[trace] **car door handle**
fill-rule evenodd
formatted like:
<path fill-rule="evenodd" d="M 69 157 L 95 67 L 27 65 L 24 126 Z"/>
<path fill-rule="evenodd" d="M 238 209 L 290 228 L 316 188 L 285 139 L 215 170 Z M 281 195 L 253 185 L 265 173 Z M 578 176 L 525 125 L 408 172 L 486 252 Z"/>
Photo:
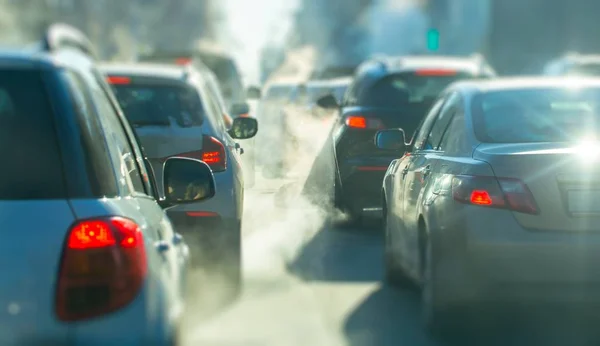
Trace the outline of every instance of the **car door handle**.
<path fill-rule="evenodd" d="M 431 169 L 429 165 L 425 166 L 422 172 L 423 179 L 427 179 L 427 178 L 430 174 L 431 173 Z"/>
<path fill-rule="evenodd" d="M 173 237 L 173 244 L 175 245 L 179 245 L 183 243 L 184 239 L 182 235 L 178 233 L 174 233 L 176 234 Z"/>
<path fill-rule="evenodd" d="M 155 246 L 158 251 L 162 253 L 167 251 L 170 249 L 170 245 L 165 241 L 159 241 L 155 243 Z"/>
<path fill-rule="evenodd" d="M 408 171 L 408 167 L 405 167 L 401 172 L 401 177 L 404 178 L 405 178 L 406 174 L 407 176 Z"/>

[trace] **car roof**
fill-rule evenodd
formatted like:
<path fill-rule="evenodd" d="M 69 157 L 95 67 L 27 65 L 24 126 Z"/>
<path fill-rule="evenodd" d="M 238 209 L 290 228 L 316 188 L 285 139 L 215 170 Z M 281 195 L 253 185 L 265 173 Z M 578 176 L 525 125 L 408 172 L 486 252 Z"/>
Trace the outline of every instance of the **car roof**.
<path fill-rule="evenodd" d="M 443 56 L 407 56 L 405 57 L 391 58 L 389 70 L 394 71 L 411 71 L 419 69 L 440 68 L 454 69 L 460 71 L 471 72 L 475 73 L 479 71 L 481 62 L 471 57 L 466 58 Z"/>
<path fill-rule="evenodd" d="M 313 80 L 309 81 L 306 83 L 307 87 L 319 87 L 340 86 L 347 85 L 351 83 L 353 79 L 352 77 L 340 77 L 338 78 L 329 79 L 321 80 Z"/>
<path fill-rule="evenodd" d="M 559 89 L 564 88 L 600 88 L 600 78 L 586 77 L 545 77 L 505 77 L 483 80 L 468 80 L 456 82 L 449 89 L 462 90 L 468 92 L 482 92 L 480 93 L 499 91 L 522 90 L 528 89 L 553 88 Z"/>
<path fill-rule="evenodd" d="M 98 66 L 105 74 L 114 75 L 122 75 L 136 77 L 152 77 L 169 79 L 184 80 L 189 70 L 185 67 L 175 65 L 146 63 L 103 63 Z"/>

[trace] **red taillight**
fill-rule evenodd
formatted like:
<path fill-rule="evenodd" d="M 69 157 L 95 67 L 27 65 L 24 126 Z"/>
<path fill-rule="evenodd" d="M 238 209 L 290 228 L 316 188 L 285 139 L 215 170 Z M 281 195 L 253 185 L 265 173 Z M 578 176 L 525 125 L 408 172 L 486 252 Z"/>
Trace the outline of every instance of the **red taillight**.
<path fill-rule="evenodd" d="M 182 66 L 190 64 L 192 61 L 192 59 L 187 57 L 182 57 L 175 59 L 175 61 L 176 65 L 180 65 Z"/>
<path fill-rule="evenodd" d="M 384 127 L 383 123 L 379 119 L 367 117 L 356 115 L 350 115 L 345 117 L 345 123 L 347 127 L 358 129 L 383 129 Z"/>
<path fill-rule="evenodd" d="M 512 178 L 499 178 L 488 176 L 469 176 L 461 175 L 453 178 L 452 183 L 452 193 L 455 200 L 462 203 L 483 206 L 509 209 L 518 212 L 530 214 L 538 214 L 539 212 L 537 205 L 529 189 L 521 180 Z"/>
<path fill-rule="evenodd" d="M 244 113 L 242 114 L 241 114 L 237 117 L 246 118 L 250 117 L 249 113 Z"/>
<path fill-rule="evenodd" d="M 415 75 L 420 76 L 453 76 L 457 74 L 457 70 L 441 69 L 421 69 L 415 71 Z"/>
<path fill-rule="evenodd" d="M 131 83 L 131 79 L 129 77 L 115 76 L 108 76 L 107 79 L 107 83 L 114 85 L 127 85 Z"/>
<path fill-rule="evenodd" d="M 109 217 L 96 219 L 79 221 L 70 229 L 63 252 L 57 286 L 56 310 L 59 320 L 70 321 L 86 319 L 112 312 L 121 308 L 133 301 L 140 291 L 147 273 L 147 261 L 142 232 L 134 221 L 119 217 Z"/>
<path fill-rule="evenodd" d="M 227 166 L 227 160 L 225 148 L 223 144 L 218 140 L 212 136 L 204 135 L 203 137 L 202 156 L 201 160 L 208 164 L 211 168 L 213 172 L 225 171 Z"/>

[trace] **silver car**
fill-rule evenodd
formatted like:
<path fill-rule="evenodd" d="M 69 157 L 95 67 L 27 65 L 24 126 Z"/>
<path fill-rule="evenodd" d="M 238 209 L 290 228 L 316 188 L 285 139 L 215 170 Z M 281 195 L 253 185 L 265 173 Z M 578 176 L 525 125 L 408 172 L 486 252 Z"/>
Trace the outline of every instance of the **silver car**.
<path fill-rule="evenodd" d="M 171 157 L 184 157 L 202 160 L 210 166 L 214 174 L 217 191 L 215 197 L 209 201 L 173 207 L 168 213 L 175 226 L 188 240 L 192 249 L 198 251 L 191 259 L 198 258 L 201 264 L 223 272 L 236 290 L 241 286 L 241 231 L 244 189 L 244 180 L 241 168 L 240 145 L 233 140 L 253 137 L 257 130 L 256 120 L 251 118 L 236 118 L 230 129 L 225 126 L 222 116 L 224 112 L 219 102 L 212 97 L 210 88 L 205 77 L 190 66 L 183 67 L 168 65 L 138 64 L 114 64 L 101 67 L 113 89 L 124 112 L 140 139 L 158 179 L 162 178 L 164 161 Z"/>
<path fill-rule="evenodd" d="M 400 157 L 389 166 L 383 182 L 385 233 L 385 258 L 387 277 L 393 284 L 420 284 L 424 315 L 429 326 L 443 329 L 460 320 L 453 313 L 476 303 L 558 302 L 563 303 L 600 302 L 600 271 L 596 268 L 600 258 L 600 183 L 598 167 L 600 148 L 594 140 L 599 132 L 600 80 L 566 79 L 544 79 L 540 78 L 461 82 L 450 87 L 439 97 L 418 129 L 411 144 L 405 144 L 405 135 L 399 128 L 377 132 L 375 140 L 379 148 L 396 152 Z"/>

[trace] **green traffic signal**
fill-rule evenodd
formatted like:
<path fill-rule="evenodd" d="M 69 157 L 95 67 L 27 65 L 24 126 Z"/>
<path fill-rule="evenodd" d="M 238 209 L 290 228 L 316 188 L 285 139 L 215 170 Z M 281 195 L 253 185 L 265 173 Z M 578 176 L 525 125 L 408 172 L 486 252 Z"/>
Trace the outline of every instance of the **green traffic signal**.
<path fill-rule="evenodd" d="M 430 51 L 437 51 L 439 48 L 439 43 L 440 35 L 438 30 L 436 29 L 429 29 L 427 32 L 427 49 Z"/>

